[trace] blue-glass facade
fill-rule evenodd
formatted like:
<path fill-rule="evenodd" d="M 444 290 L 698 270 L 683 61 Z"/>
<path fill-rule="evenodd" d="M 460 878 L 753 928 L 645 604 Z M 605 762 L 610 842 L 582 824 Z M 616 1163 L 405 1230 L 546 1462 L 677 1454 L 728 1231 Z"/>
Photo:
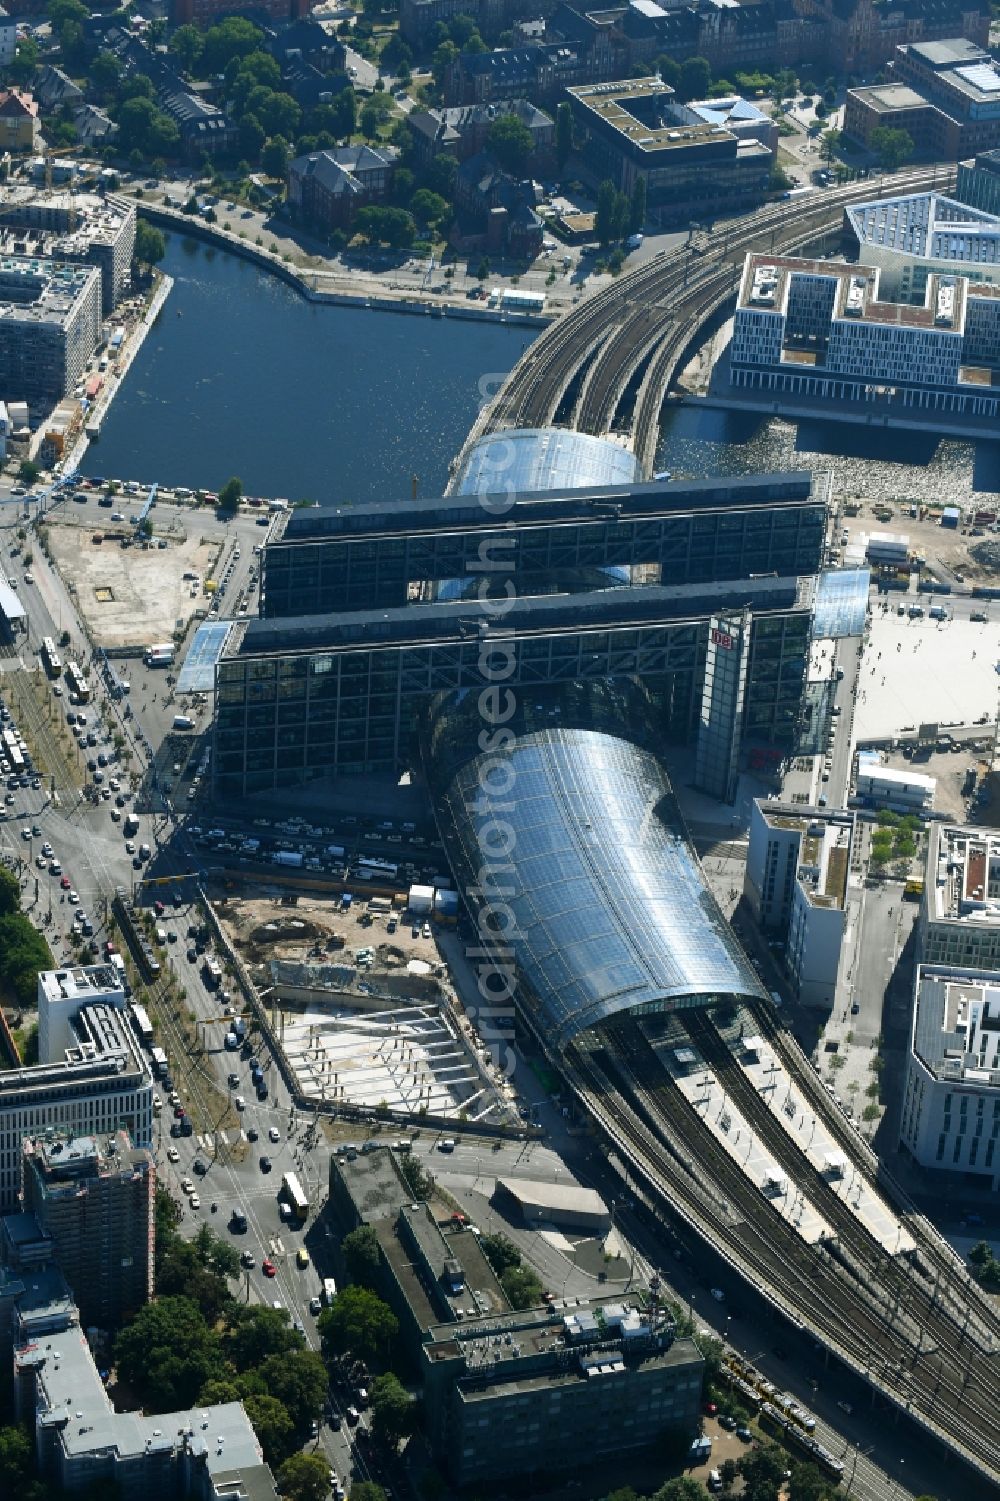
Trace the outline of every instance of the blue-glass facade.
<path fill-rule="evenodd" d="M 634 454 L 611 440 L 563 429 L 510 429 L 481 438 L 469 452 L 452 488 L 454 493 L 468 495 L 550 490 L 632 484 L 639 476 L 639 466 Z"/>

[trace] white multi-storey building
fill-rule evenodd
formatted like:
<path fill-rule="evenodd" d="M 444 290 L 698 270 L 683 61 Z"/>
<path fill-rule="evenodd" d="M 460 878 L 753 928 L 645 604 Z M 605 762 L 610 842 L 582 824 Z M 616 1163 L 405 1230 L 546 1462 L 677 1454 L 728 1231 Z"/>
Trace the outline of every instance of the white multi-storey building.
<path fill-rule="evenodd" d="M 38 1055 L 40 1063 L 47 1064 L 60 1061 L 76 1039 L 72 1036 L 72 1022 L 83 1005 L 102 1001 L 121 1009 L 126 1005 L 122 980 L 115 967 L 109 964 L 84 966 L 71 965 L 56 970 L 39 972 L 37 983 L 38 1013 Z"/>
<path fill-rule="evenodd" d="M 845 226 L 857 241 L 862 262 L 878 269 L 880 298 L 924 304 L 927 280 L 933 274 L 957 274 L 976 282 L 1000 285 L 1000 218 L 982 209 L 936 193 L 920 193 L 850 205 L 845 209 Z"/>
<path fill-rule="evenodd" d="M 1000 366 L 1000 286 L 970 283 L 965 276 L 932 274 L 927 279 L 922 307 L 885 300 L 880 291 L 880 272 L 877 267 L 752 254 L 747 257 L 740 288 L 730 350 L 731 382 L 738 387 L 861 403 L 891 399 L 904 408 L 952 412 L 978 417 L 1000 416 L 1000 393 L 994 381 Z"/>
<path fill-rule="evenodd" d="M 15 1209 L 20 1185 L 22 1144 L 26 1138 L 41 1135 L 51 1126 L 73 1136 L 93 1135 L 107 1137 L 123 1127 L 137 1149 L 152 1145 L 154 1082 L 125 1012 L 105 1001 L 80 1004 L 68 1027 L 72 1041 L 60 1060 L 0 1073 L 0 1215 Z"/>
<path fill-rule="evenodd" d="M 936 823 L 929 826 L 927 862 L 920 918 L 920 958 L 924 964 L 940 964 L 1000 973 L 1000 831 Z"/>
<path fill-rule="evenodd" d="M 834 1004 L 846 921 L 846 901 L 855 818 L 849 812 L 813 809 L 775 801 L 755 800 L 752 808 L 744 893 L 760 928 L 783 941 L 785 966 L 800 1002 L 820 1007 Z"/>
<path fill-rule="evenodd" d="M 900 1125 L 900 1143 L 922 1167 L 990 1177 L 993 1190 L 1000 1188 L 1000 1158 L 996 1155 L 1000 1134 L 1000 973 L 951 966 L 919 965 L 917 971 L 912 1027 Z"/>

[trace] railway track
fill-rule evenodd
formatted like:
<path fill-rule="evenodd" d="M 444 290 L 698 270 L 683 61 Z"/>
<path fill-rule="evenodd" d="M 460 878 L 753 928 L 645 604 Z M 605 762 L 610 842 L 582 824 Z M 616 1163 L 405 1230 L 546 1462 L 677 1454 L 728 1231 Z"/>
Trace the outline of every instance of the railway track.
<path fill-rule="evenodd" d="M 632 426 L 635 451 L 648 464 L 654 445 L 651 434 L 658 421 L 659 407 L 678 358 L 704 323 L 730 294 L 739 262 L 752 249 L 785 254 L 837 226 L 845 206 L 872 196 L 873 186 L 868 182 L 824 191 L 815 202 L 768 208 L 737 218 L 724 228 L 720 255 L 714 260 L 711 252 L 696 259 L 686 247 L 667 253 L 615 281 L 549 327 L 526 351 L 493 401 L 481 411 L 454 469 L 456 474 L 469 447 L 482 436 L 507 428 L 549 425 L 575 376 L 599 354 L 601 363 L 609 362 L 610 374 L 591 373 L 586 402 L 577 403 L 580 430 L 597 433 L 608 431 L 623 393 L 652 351 L 650 367 L 643 378 Z M 897 175 L 891 180 L 894 194 L 950 186 L 951 172 L 924 168 Z M 674 325 L 660 349 L 652 331 L 653 309 Z"/>
<path fill-rule="evenodd" d="M 791 1322 L 808 1327 L 863 1378 L 995 1484 L 1000 1473 L 1000 1451 L 995 1418 L 1000 1390 L 997 1368 L 997 1318 L 978 1293 L 972 1296 L 932 1233 L 927 1235 L 917 1215 L 908 1226 L 919 1246 L 912 1265 L 887 1254 L 791 1145 L 760 1101 L 707 1019 L 692 1017 L 690 1035 L 722 1078 L 727 1092 L 779 1162 L 784 1160 L 837 1235 L 831 1245 L 808 1246 L 766 1202 L 702 1123 L 697 1112 L 673 1085 L 643 1034 L 633 1023 L 606 1028 L 593 1052 L 577 1052 L 578 1087 L 594 1117 L 630 1155 L 648 1183 L 755 1286 L 773 1290 L 771 1300 Z M 844 1142 L 855 1162 L 860 1144 Z"/>

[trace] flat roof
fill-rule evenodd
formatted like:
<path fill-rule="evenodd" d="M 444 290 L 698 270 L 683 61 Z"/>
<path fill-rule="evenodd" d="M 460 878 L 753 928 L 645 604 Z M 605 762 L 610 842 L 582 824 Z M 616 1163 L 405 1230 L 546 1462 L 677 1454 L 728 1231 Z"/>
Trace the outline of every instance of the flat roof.
<path fill-rule="evenodd" d="M 575 1212 L 599 1217 L 608 1215 L 608 1206 L 597 1191 L 575 1184 L 550 1183 L 539 1180 L 501 1177 L 497 1179 L 497 1186 L 503 1188 L 523 1205 L 556 1213 Z"/>
<path fill-rule="evenodd" d="M 647 78 L 627 80 L 615 83 L 599 83 L 567 87 L 567 93 L 577 100 L 602 122 L 631 144 L 645 153 L 682 150 L 712 142 L 734 142 L 735 138 L 725 126 L 715 123 L 650 124 L 637 116 L 628 107 L 632 101 L 662 99 L 666 104 L 674 92 L 660 80 Z"/>
<path fill-rule="evenodd" d="M 872 108 L 881 111 L 891 111 L 936 108 L 933 104 L 908 84 L 899 83 L 853 88 L 850 93 Z"/>
<path fill-rule="evenodd" d="M 996 1038 L 1000 1031 L 1000 975 L 948 966 L 918 965 L 915 986 L 915 1011 L 911 1046 L 915 1055 L 938 1078 L 956 1083 L 1000 1090 L 1000 1068 L 993 1067 L 998 1051 Z"/>
<path fill-rule="evenodd" d="M 176 689 L 177 694 L 200 692 L 208 693 L 214 690 L 215 666 L 223 655 L 232 626 L 232 621 L 206 621 L 196 631 L 179 674 Z"/>

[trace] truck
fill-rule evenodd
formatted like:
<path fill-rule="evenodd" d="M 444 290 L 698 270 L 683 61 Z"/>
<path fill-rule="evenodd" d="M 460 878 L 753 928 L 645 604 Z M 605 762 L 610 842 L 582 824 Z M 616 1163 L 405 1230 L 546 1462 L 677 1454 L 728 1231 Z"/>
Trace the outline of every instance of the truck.
<path fill-rule="evenodd" d="M 150 1054 L 153 1070 L 155 1077 L 162 1078 L 166 1076 L 169 1066 L 166 1052 L 160 1047 L 152 1047 Z"/>
<path fill-rule="evenodd" d="M 137 816 L 134 812 L 126 813 L 123 824 L 123 831 L 126 838 L 129 838 L 138 833 L 139 827 L 139 820 Z"/>
<path fill-rule="evenodd" d="M 151 644 L 144 649 L 144 662 L 147 667 L 164 667 L 172 664 L 175 657 L 175 647 L 171 642 Z"/>
<path fill-rule="evenodd" d="M 303 856 L 301 851 L 279 850 L 275 852 L 272 858 L 274 864 L 292 868 L 301 868 L 303 861 Z"/>
<path fill-rule="evenodd" d="M 330 1306 L 337 1294 L 337 1288 L 335 1280 L 331 1276 L 323 1279 L 322 1295 L 325 1306 Z"/>
<path fill-rule="evenodd" d="M 214 989 L 221 985 L 222 975 L 221 967 L 215 959 L 206 957 L 203 963 L 202 970 L 204 982 L 207 988 Z"/>

